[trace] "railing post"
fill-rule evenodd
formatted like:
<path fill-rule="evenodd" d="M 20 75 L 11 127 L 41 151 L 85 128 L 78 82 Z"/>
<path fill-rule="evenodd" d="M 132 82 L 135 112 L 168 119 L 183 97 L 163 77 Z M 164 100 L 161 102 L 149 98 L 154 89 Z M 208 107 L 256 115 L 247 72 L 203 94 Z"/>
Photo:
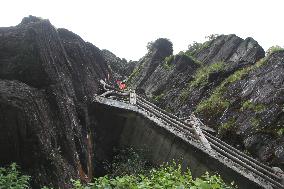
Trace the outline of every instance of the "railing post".
<path fill-rule="evenodd" d="M 136 103 L 136 95 L 135 91 L 130 91 L 130 96 L 129 100 L 130 104 L 135 105 Z"/>
<path fill-rule="evenodd" d="M 200 122 L 198 118 L 196 118 L 194 114 L 191 114 L 189 118 L 190 119 L 185 120 L 185 122 L 191 124 L 194 130 L 195 134 L 202 144 L 210 151 L 214 153 L 211 147 L 211 146 L 206 138 L 202 132 L 201 128 L 200 127 Z"/>

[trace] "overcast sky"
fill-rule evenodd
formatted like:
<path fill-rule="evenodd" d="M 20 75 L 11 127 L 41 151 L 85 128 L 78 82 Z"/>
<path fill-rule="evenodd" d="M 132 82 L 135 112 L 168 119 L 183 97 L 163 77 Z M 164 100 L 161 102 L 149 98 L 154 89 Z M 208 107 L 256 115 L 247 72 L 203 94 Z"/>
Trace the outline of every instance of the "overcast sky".
<path fill-rule="evenodd" d="M 147 42 L 152 41 L 160 37 L 168 38 L 173 42 L 175 53 L 177 53 L 181 50 L 186 50 L 188 45 L 194 41 L 204 41 L 204 37 L 210 34 L 229 34 L 234 33 L 242 38 L 253 37 L 265 49 L 273 45 L 277 45 L 284 46 L 284 26 L 283 22 L 284 14 L 284 0 L 170 0 L 82 0 L 78 1 L 66 0 L 1 0 L 0 22 L 0 26 L 12 26 L 18 24 L 24 16 L 32 15 L 49 19 L 54 26 L 58 28 L 62 27 L 68 29 L 81 36 L 83 39 L 92 43 L 101 49 L 108 49 L 120 57 L 124 57 L 129 60 L 137 60 L 145 54 Z"/>

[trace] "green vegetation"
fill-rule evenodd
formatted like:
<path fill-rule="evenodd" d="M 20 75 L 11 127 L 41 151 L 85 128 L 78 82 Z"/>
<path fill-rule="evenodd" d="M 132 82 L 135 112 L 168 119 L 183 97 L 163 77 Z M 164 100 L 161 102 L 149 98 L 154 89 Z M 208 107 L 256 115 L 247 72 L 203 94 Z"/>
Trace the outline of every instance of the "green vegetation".
<path fill-rule="evenodd" d="M 208 83 L 208 79 L 210 74 L 216 72 L 218 72 L 225 69 L 225 66 L 224 62 L 217 62 L 207 66 L 205 66 L 199 69 L 195 75 L 195 78 L 192 83 L 191 81 L 190 87 L 192 88 L 202 86 Z"/>
<path fill-rule="evenodd" d="M 173 62 L 171 61 L 173 61 L 175 56 L 173 55 L 169 55 L 171 56 L 166 57 L 164 60 L 166 64 L 169 64 Z"/>
<path fill-rule="evenodd" d="M 223 123 L 222 123 L 220 127 L 218 127 L 218 135 L 223 136 L 229 131 L 233 130 L 235 125 L 236 121 L 234 118 L 230 118 L 227 122 Z"/>
<path fill-rule="evenodd" d="M 5 168 L 0 168 L 0 188 L 3 189 L 25 189 L 30 188 L 29 182 L 30 178 L 29 176 L 25 175 L 23 175 L 19 172 L 18 167 L 15 163 L 12 163 L 9 167 Z"/>
<path fill-rule="evenodd" d="M 168 106 L 165 108 L 165 112 L 166 111 L 169 113 L 174 113 L 174 109 L 173 111 L 172 107 Z"/>
<path fill-rule="evenodd" d="M 221 87 L 217 87 L 217 88 L 209 98 L 199 103 L 195 111 L 198 113 L 203 112 L 207 114 L 208 115 L 212 114 L 221 116 L 222 113 L 229 107 L 230 103 L 229 101 L 225 99 L 223 95 L 225 87 L 223 86 L 219 86 Z"/>
<path fill-rule="evenodd" d="M 232 184 L 227 186 L 224 182 L 220 177 L 215 175 L 211 176 L 207 173 L 200 178 L 193 179 L 193 178 L 189 170 L 182 172 L 180 165 L 174 164 L 166 164 L 159 167 L 151 169 L 148 174 L 140 174 L 136 176 L 131 175 L 127 175 L 120 177 L 111 178 L 107 176 L 96 178 L 93 183 L 89 183 L 87 186 L 83 186 L 79 181 L 73 181 L 74 189 L 102 189 L 106 188 L 111 189 L 155 189 L 172 188 L 181 189 L 185 188 L 198 189 L 230 189 L 235 188 Z"/>
<path fill-rule="evenodd" d="M 127 84 L 131 84 L 132 79 L 136 77 L 139 73 L 141 69 L 140 65 L 139 67 L 136 67 L 130 75 L 127 80 Z"/>
<path fill-rule="evenodd" d="M 262 58 L 264 59 L 259 60 L 256 64 L 242 69 L 238 71 L 231 75 L 220 84 L 213 92 L 211 96 L 207 99 L 200 102 L 197 107 L 195 111 L 198 113 L 202 112 L 207 114 L 208 115 L 220 115 L 229 107 L 230 103 L 230 101 L 225 98 L 224 95 L 227 89 L 228 85 L 240 80 L 247 75 L 250 71 L 255 69 L 263 65 L 267 62 L 267 58 Z M 253 108 L 257 111 L 261 111 L 266 107 L 259 105 Z"/>
<path fill-rule="evenodd" d="M 277 45 L 275 46 L 273 46 L 269 48 L 266 52 L 266 54 L 267 56 L 272 54 L 273 53 L 280 51 L 284 51 L 284 48 Z"/>
<path fill-rule="evenodd" d="M 261 104 L 257 104 L 250 101 L 250 100 L 246 100 L 248 101 L 243 102 L 241 109 L 241 111 L 248 110 L 252 110 L 257 113 L 261 112 L 266 109 L 265 105 Z"/>
<path fill-rule="evenodd" d="M 175 57 L 174 55 L 171 55 L 169 56 L 164 59 L 164 63 L 161 65 L 167 70 L 168 70 L 172 69 L 174 65 L 172 63 Z"/>
<path fill-rule="evenodd" d="M 132 148 L 124 148 L 126 149 L 121 149 L 115 150 L 116 155 L 114 157 L 111 163 L 106 162 L 105 164 L 105 168 L 108 173 L 108 176 L 112 178 L 119 176 L 129 175 L 133 175 L 144 174 L 150 170 L 151 166 L 151 164 L 147 161 L 148 157 L 147 158 L 148 152 L 144 149 L 135 150 Z"/>
<path fill-rule="evenodd" d="M 173 188 L 180 189 L 184 188 L 199 189 L 232 189 L 237 188 L 234 184 L 228 185 L 224 183 L 220 176 L 216 175 L 211 176 L 207 173 L 202 176 L 202 177 L 194 179 L 189 170 L 185 171 L 182 171 L 181 165 L 174 162 L 170 163 L 166 163 L 158 167 L 150 167 L 143 156 L 148 153 L 142 150 L 138 152 L 134 151 L 131 147 L 127 149 L 119 150 L 118 156 L 115 156 L 111 166 L 112 172 L 104 177 L 94 178 L 93 182 L 86 184 L 81 183 L 79 180 L 70 180 L 73 184 L 72 189 L 145 189 L 152 189 Z M 21 175 L 15 163 L 8 168 L 0 168 L 0 188 L 15 189 L 26 189 L 30 188 L 29 183 L 29 176 Z M 41 189 L 52 189 L 45 186 Z"/>
<path fill-rule="evenodd" d="M 215 72 L 217 72 L 221 71 L 225 69 L 225 65 L 224 62 L 218 62 L 202 67 L 195 73 L 194 80 L 189 83 L 185 89 L 184 88 L 180 95 L 180 100 L 183 102 L 187 99 L 189 94 L 194 88 L 206 85 L 208 83 L 209 75 Z"/>
<path fill-rule="evenodd" d="M 210 40 L 214 40 L 219 36 L 221 35 L 218 34 L 211 34 L 207 36 L 205 36 L 205 39 L 208 39 L 210 42 Z"/>
<path fill-rule="evenodd" d="M 258 130 L 258 126 L 260 125 L 260 120 L 255 117 L 252 117 L 250 120 L 250 122 L 254 128 Z"/>
<path fill-rule="evenodd" d="M 210 176 L 207 172 L 202 177 L 194 179 L 189 170 L 182 171 L 181 165 L 174 162 L 170 163 L 166 163 L 157 167 L 149 166 L 144 156 L 147 152 L 141 150 L 137 152 L 130 148 L 122 150 L 118 150 L 118 155 L 114 157 L 114 160 L 111 165 L 112 172 L 104 177 L 95 178 L 91 183 L 84 184 L 78 180 L 70 180 L 73 184 L 72 189 L 161 189 L 166 188 L 173 189 L 171 188 L 182 189 L 186 188 L 195 189 L 232 189 L 236 188 L 233 184 L 229 185 L 225 184 L 221 177 L 217 175 Z M 0 168 L 0 188 L 15 189 L 25 189 L 30 188 L 28 181 L 29 181 L 29 176 L 21 176 L 17 168 L 16 164 L 12 164 L 8 169 Z M 41 189 L 52 189 L 45 186 Z"/>
<path fill-rule="evenodd" d="M 280 128 L 279 130 L 278 128 L 277 134 L 280 138 L 281 137 L 284 135 L 284 128 Z"/>
<path fill-rule="evenodd" d="M 157 102 L 161 102 L 163 99 L 165 95 L 166 94 L 162 93 L 156 96 L 152 96 L 154 97 L 152 99 Z"/>
<path fill-rule="evenodd" d="M 192 56 L 206 48 L 208 48 L 211 42 L 216 39 L 219 35 L 217 34 L 212 34 L 210 35 L 205 37 L 205 39 L 209 39 L 207 41 L 203 43 L 199 43 L 195 41 L 191 44 L 188 45 L 188 51 L 187 49 L 186 53 Z"/>

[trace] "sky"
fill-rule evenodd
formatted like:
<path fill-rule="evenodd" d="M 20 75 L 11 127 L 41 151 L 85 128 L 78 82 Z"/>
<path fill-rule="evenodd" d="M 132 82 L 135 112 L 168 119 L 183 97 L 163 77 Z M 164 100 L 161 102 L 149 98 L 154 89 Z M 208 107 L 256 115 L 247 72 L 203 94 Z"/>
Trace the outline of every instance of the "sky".
<path fill-rule="evenodd" d="M 114 53 L 119 57 L 129 60 L 137 60 L 143 56 L 147 51 L 146 47 L 148 42 L 156 40 L 158 38 L 168 38 L 173 42 L 174 52 L 177 53 L 182 50 L 186 50 L 189 44 L 194 41 L 201 42 L 205 41 L 205 36 L 212 34 L 235 34 L 242 38 L 253 37 L 265 50 L 274 45 L 284 46 L 284 26 L 283 22 L 284 14 L 283 10 L 284 4 L 284 0 L 239 0 L 235 1 L 231 0 L 75 0 L 1 0 L 0 23 L 0 27 L 4 27 L 17 25 L 26 16 L 31 15 L 49 19 L 56 28 L 65 28 L 81 36 L 84 40 L 92 43 L 101 49 L 108 49 Z"/>

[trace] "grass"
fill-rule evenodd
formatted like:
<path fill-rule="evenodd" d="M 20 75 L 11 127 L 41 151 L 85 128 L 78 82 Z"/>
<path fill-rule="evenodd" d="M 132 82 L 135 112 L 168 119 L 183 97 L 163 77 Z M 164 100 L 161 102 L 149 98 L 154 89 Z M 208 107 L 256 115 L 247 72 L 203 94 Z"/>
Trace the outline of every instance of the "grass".
<path fill-rule="evenodd" d="M 243 102 L 242 106 L 240 110 L 242 111 L 247 110 L 251 110 L 257 113 L 264 111 L 266 108 L 266 106 L 262 104 L 257 104 L 253 102 L 250 101 L 250 100 L 246 100 L 248 101 Z"/>
<path fill-rule="evenodd" d="M 203 43 L 199 43 L 195 41 L 191 44 L 188 46 L 188 50 L 185 52 L 188 54 L 192 56 L 193 56 L 205 49 L 209 47 L 211 41 L 215 39 L 209 39 L 209 40 Z"/>
<path fill-rule="evenodd" d="M 229 131 L 233 129 L 235 125 L 236 121 L 234 118 L 230 118 L 227 122 L 223 123 L 222 123 L 220 127 L 218 127 L 218 135 L 223 136 Z"/>
<path fill-rule="evenodd" d="M 258 130 L 258 126 L 260 125 L 260 120 L 255 117 L 251 117 L 253 118 L 250 118 L 250 122 L 254 128 Z"/>
<path fill-rule="evenodd" d="M 284 48 L 277 45 L 275 46 L 273 46 L 269 48 L 266 52 L 266 55 L 270 55 L 276 52 L 280 51 L 284 51 Z"/>
<path fill-rule="evenodd" d="M 165 58 L 163 63 L 162 65 L 166 70 L 170 70 L 174 67 L 174 63 L 173 65 L 172 63 L 175 57 L 174 55 L 171 55 Z"/>
<path fill-rule="evenodd" d="M 201 86 L 203 86 L 208 83 L 208 79 L 210 74 L 212 73 L 221 71 L 225 69 L 225 65 L 224 62 L 217 62 L 207 66 L 205 66 L 199 69 L 195 75 L 195 79 L 190 83 L 190 87 L 193 88 Z"/>
<path fill-rule="evenodd" d="M 133 78 L 135 78 L 139 73 L 141 69 L 140 66 L 138 67 L 136 67 L 130 75 L 127 80 L 127 83 L 128 85 L 131 84 Z"/>
<path fill-rule="evenodd" d="M 157 102 L 161 102 L 163 99 L 165 95 L 166 94 L 162 93 L 156 96 L 152 96 L 154 97 L 152 99 Z"/>
<path fill-rule="evenodd" d="M 200 102 L 197 107 L 195 111 L 195 112 L 200 113 L 202 112 L 207 114 L 208 115 L 220 115 L 229 107 L 230 103 L 230 101 L 225 98 L 224 95 L 227 90 L 228 85 L 229 85 L 243 78 L 251 71 L 262 66 L 267 62 L 267 58 L 263 58 L 253 65 L 242 69 L 237 71 L 222 82 L 213 92 L 209 98 Z M 262 111 L 263 108 L 265 108 L 264 106 L 258 105 L 252 108 L 257 111 Z M 246 104 L 245 107 L 247 106 L 250 107 L 249 104 Z"/>
<path fill-rule="evenodd" d="M 284 128 L 281 128 L 277 130 L 277 134 L 280 138 L 281 137 L 284 135 Z"/>
<path fill-rule="evenodd" d="M 208 84 L 209 75 L 215 72 L 217 72 L 221 71 L 225 69 L 225 65 L 224 62 L 217 62 L 210 65 L 204 66 L 199 69 L 196 73 L 194 77 L 194 80 L 187 84 L 186 88 L 183 89 L 180 95 L 180 100 L 183 102 L 187 99 L 191 91 L 195 88 L 199 87 L 204 86 L 207 84 Z"/>
<path fill-rule="evenodd" d="M 166 64 L 171 64 L 175 57 L 174 55 L 171 55 L 169 56 L 164 59 L 164 61 Z"/>

